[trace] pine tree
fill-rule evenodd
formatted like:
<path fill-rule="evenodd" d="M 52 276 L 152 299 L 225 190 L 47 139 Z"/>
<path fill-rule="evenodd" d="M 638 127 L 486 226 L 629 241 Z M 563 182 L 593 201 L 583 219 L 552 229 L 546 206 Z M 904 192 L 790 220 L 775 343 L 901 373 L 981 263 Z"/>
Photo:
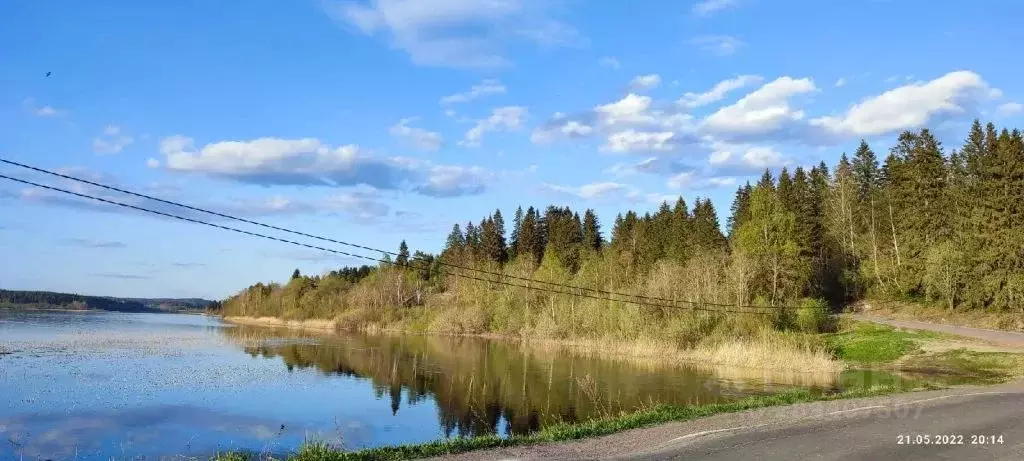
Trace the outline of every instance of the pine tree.
<path fill-rule="evenodd" d="M 670 241 L 669 255 L 678 262 L 682 263 L 688 260 L 692 253 L 692 247 L 690 232 L 691 218 L 685 201 L 681 195 L 677 200 L 672 210 L 671 229 L 669 230 L 671 242 Z"/>
<path fill-rule="evenodd" d="M 462 234 L 462 230 L 459 226 L 459 223 L 452 226 L 452 231 L 447 239 L 444 243 L 444 248 L 441 252 L 441 259 L 452 261 L 456 261 L 460 259 L 466 247 L 466 237 Z"/>
<path fill-rule="evenodd" d="M 784 166 L 780 172 L 777 184 L 777 195 L 780 201 L 785 208 L 790 211 L 793 211 L 795 207 L 795 201 L 793 189 L 793 181 L 787 168 Z"/>
<path fill-rule="evenodd" d="M 537 220 L 537 212 L 531 205 L 526 212 L 519 227 L 519 243 L 517 252 L 517 256 L 530 258 L 534 265 L 538 265 L 543 255 L 543 249 L 542 238 L 540 234 L 540 226 Z"/>
<path fill-rule="evenodd" d="M 475 261 L 482 257 L 482 253 L 481 236 L 479 228 L 471 222 L 467 222 L 465 236 L 467 253 L 470 258 Z"/>
<path fill-rule="evenodd" d="M 585 212 L 583 222 L 583 240 L 584 248 L 598 252 L 602 249 L 602 238 L 598 219 L 593 209 L 587 209 Z"/>
<path fill-rule="evenodd" d="M 520 205 L 516 211 L 514 217 L 513 225 L 510 238 L 509 247 L 509 253 L 508 260 L 514 260 L 520 252 L 520 233 L 524 216 L 523 210 Z"/>
<path fill-rule="evenodd" d="M 706 199 L 696 198 L 693 210 L 690 229 L 693 240 L 694 247 L 705 251 L 723 249 L 726 245 L 726 240 L 720 229 L 717 214 L 710 200 Z"/>
<path fill-rule="evenodd" d="M 752 188 L 749 182 L 742 186 L 738 187 L 732 204 L 730 210 L 730 215 L 727 219 L 727 229 L 730 241 L 734 240 L 736 231 L 743 223 L 749 212 L 749 200 Z"/>
<path fill-rule="evenodd" d="M 408 265 L 410 256 L 409 249 L 404 239 L 400 243 L 399 247 L 395 261 L 396 265 L 404 267 Z"/>
<path fill-rule="evenodd" d="M 300 273 L 299 269 L 295 269 L 292 274 L 290 279 L 292 280 L 297 279 L 301 277 L 301 273 Z"/>

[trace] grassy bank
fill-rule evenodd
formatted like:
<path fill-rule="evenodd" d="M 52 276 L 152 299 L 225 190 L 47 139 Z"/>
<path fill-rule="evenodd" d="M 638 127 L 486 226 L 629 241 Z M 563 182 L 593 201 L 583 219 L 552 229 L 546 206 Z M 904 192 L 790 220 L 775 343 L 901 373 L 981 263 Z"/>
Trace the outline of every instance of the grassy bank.
<path fill-rule="evenodd" d="M 470 336 L 517 342 L 532 347 L 549 347 L 567 351 L 575 354 L 617 360 L 622 359 L 634 361 L 656 360 L 661 365 L 688 363 L 712 366 L 724 366 L 821 373 L 836 373 L 844 369 L 844 364 L 837 360 L 826 344 L 814 335 L 795 332 L 779 332 L 766 327 L 755 333 L 739 338 L 708 338 L 689 347 L 682 347 L 677 343 L 666 339 L 643 338 L 627 341 L 611 337 L 604 339 L 579 338 L 574 339 L 510 336 L 492 333 L 436 333 L 396 328 L 362 328 L 363 332 L 382 334 L 418 334 L 422 333 L 455 336 Z M 339 321 L 314 319 L 300 320 L 290 320 L 267 317 L 260 318 L 244 317 L 225 317 L 226 321 L 246 325 L 287 328 L 327 332 L 342 330 L 343 325 Z"/>
<path fill-rule="evenodd" d="M 825 340 L 837 358 L 856 368 L 867 368 L 897 371 L 905 375 L 942 384 L 993 384 L 1024 375 L 1024 354 L 990 350 L 990 346 L 980 342 L 957 336 L 927 331 L 900 329 L 889 326 L 844 320 L 838 333 L 825 335 Z"/>
<path fill-rule="evenodd" d="M 867 388 L 832 394 L 824 394 L 805 391 L 797 391 L 769 396 L 750 397 L 736 402 L 693 406 L 659 406 L 637 412 L 619 415 L 576 424 L 560 424 L 548 427 L 530 435 L 505 438 L 494 436 L 440 440 L 427 443 L 375 448 L 355 451 L 341 451 L 319 443 L 308 443 L 291 455 L 284 458 L 291 461 L 392 460 L 423 458 L 483 449 L 565 441 L 607 435 L 612 433 L 674 421 L 685 421 L 725 413 L 807 402 L 885 395 L 914 389 L 886 386 Z M 249 461 L 263 458 L 251 453 L 225 453 L 215 457 L 215 461 Z"/>

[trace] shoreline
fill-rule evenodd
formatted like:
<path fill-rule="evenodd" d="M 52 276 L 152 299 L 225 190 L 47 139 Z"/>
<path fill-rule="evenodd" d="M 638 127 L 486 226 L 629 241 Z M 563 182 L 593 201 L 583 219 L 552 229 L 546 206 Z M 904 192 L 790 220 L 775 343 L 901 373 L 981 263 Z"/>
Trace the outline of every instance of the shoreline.
<path fill-rule="evenodd" d="M 475 334 L 462 334 L 410 331 L 392 329 L 370 328 L 351 330 L 340 329 L 337 321 L 322 319 L 290 320 L 273 317 L 251 317 L 227 316 L 220 319 L 232 324 L 328 333 L 336 333 L 342 331 L 356 331 L 367 334 L 395 334 L 460 338 L 473 338 L 514 343 L 534 347 L 551 347 L 581 355 L 617 360 L 649 361 L 656 360 L 665 365 L 686 365 L 745 368 L 750 369 L 769 369 L 782 373 L 813 374 L 837 374 L 849 368 L 846 363 L 833 357 L 824 350 L 812 349 L 778 341 L 766 335 L 744 341 L 726 341 L 716 344 L 683 349 L 666 342 L 651 340 L 627 341 L 608 339 L 576 338 L 555 339 L 508 336 L 495 333 Z M 793 364 L 804 365 L 797 368 Z"/>

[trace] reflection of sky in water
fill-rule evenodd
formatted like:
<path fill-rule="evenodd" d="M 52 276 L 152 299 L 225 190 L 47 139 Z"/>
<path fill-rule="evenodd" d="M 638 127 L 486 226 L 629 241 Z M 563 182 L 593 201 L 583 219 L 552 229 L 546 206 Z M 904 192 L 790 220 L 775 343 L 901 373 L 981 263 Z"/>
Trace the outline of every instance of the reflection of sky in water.
<path fill-rule="evenodd" d="M 671 369 L 572 356 L 548 350 L 527 350 L 499 342 L 422 336 L 394 337 L 341 336 L 329 337 L 248 327 L 223 327 L 215 320 L 199 316 L 155 314 L 83 313 L 16 313 L 0 310 L 0 349 L 14 352 L 0 357 L 0 459 L 105 459 L 180 455 L 201 456 L 236 448 L 277 454 L 292 450 L 304 440 L 315 439 L 352 448 L 427 441 L 453 434 L 525 432 L 557 420 L 583 419 L 659 403 L 705 403 L 750 392 L 735 383 L 746 381 L 745 371 L 731 376 L 680 368 Z"/>
<path fill-rule="evenodd" d="M 235 345 L 227 342 L 214 321 L 203 317 L 174 315 L 46 313 L 17 314 L 0 311 L 0 348 L 15 352 L 0 357 L 0 459 L 74 458 L 81 459 L 107 459 L 112 456 L 200 455 L 237 448 L 283 452 L 310 438 L 338 442 L 352 448 L 404 441 L 427 441 L 441 436 L 436 424 L 436 409 L 429 400 L 402 409 L 402 417 L 392 416 L 389 398 L 376 398 L 366 380 L 329 378 L 312 370 L 287 371 L 277 359 L 252 358 Z"/>

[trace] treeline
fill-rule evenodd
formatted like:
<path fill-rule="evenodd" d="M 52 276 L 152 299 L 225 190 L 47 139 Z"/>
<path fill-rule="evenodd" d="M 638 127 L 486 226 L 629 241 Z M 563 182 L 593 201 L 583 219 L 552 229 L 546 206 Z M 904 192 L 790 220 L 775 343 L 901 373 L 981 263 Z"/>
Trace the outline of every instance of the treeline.
<path fill-rule="evenodd" d="M 478 221 L 453 226 L 441 254 L 410 253 L 404 241 L 395 257 L 376 267 L 348 268 L 309 278 L 296 273 L 286 285 L 258 284 L 225 301 L 222 312 L 228 315 L 268 315 L 295 318 L 336 318 L 353 327 L 367 326 L 454 332 L 498 332 L 552 336 L 670 336 L 686 343 L 709 332 L 754 331 L 757 324 L 781 328 L 811 329 L 781 308 L 815 298 L 835 306 L 866 297 L 939 303 L 953 309 L 1017 310 L 1024 307 L 1024 143 L 1018 130 L 1000 129 L 975 121 L 962 147 L 947 152 L 928 129 L 902 133 L 882 162 L 866 141 L 831 169 L 825 164 L 764 173 L 758 182 L 739 186 L 724 226 L 710 200 L 698 197 L 690 207 L 682 197 L 651 212 L 628 211 L 617 216 L 607 233 L 594 211 L 557 207 L 516 209 L 508 227 L 500 210 Z M 694 305 L 775 306 L 780 314 L 755 322 L 717 319 L 708 323 L 688 317 L 692 312 L 627 306 L 620 303 L 530 291 L 454 276 L 460 274 L 489 278 L 459 267 L 488 271 L 516 277 L 662 298 Z M 404 311 L 400 308 L 425 304 L 428 310 Z"/>
<path fill-rule="evenodd" d="M 698 198 L 691 211 L 681 196 L 673 206 L 663 202 L 657 212 L 640 216 L 633 210 L 617 216 L 608 241 L 603 239 L 596 215 L 588 208 L 582 217 L 568 208 L 548 207 L 542 214 L 533 208 L 516 210 L 510 241 L 506 246 L 500 209 L 476 225 L 467 223 L 465 233 L 455 224 L 441 255 L 443 261 L 503 263 L 521 256 L 538 265 L 545 252 L 553 252 L 566 270 L 576 272 L 584 259 L 607 250 L 619 260 L 627 275 L 643 275 L 657 262 L 667 259 L 682 263 L 702 252 L 726 250 L 742 264 L 751 298 L 762 297 L 772 304 L 800 297 L 822 297 L 837 304 L 870 295 L 943 302 L 951 308 L 1024 309 L 1024 143 L 1018 130 L 997 130 L 976 120 L 963 146 L 947 154 L 929 129 L 902 133 L 882 163 L 868 144 L 862 141 L 851 159 L 844 153 L 831 173 L 825 163 L 809 168 L 781 169 L 776 179 L 768 170 L 756 184 L 738 187 L 727 221 L 728 236 L 722 236 L 716 211 L 709 200 Z"/>
<path fill-rule="evenodd" d="M 51 309 L 58 308 L 76 310 L 98 310 L 124 312 L 160 312 L 160 310 L 149 307 L 139 301 L 63 293 L 40 291 L 26 291 L 0 290 L 0 308 L 17 308 Z"/>

